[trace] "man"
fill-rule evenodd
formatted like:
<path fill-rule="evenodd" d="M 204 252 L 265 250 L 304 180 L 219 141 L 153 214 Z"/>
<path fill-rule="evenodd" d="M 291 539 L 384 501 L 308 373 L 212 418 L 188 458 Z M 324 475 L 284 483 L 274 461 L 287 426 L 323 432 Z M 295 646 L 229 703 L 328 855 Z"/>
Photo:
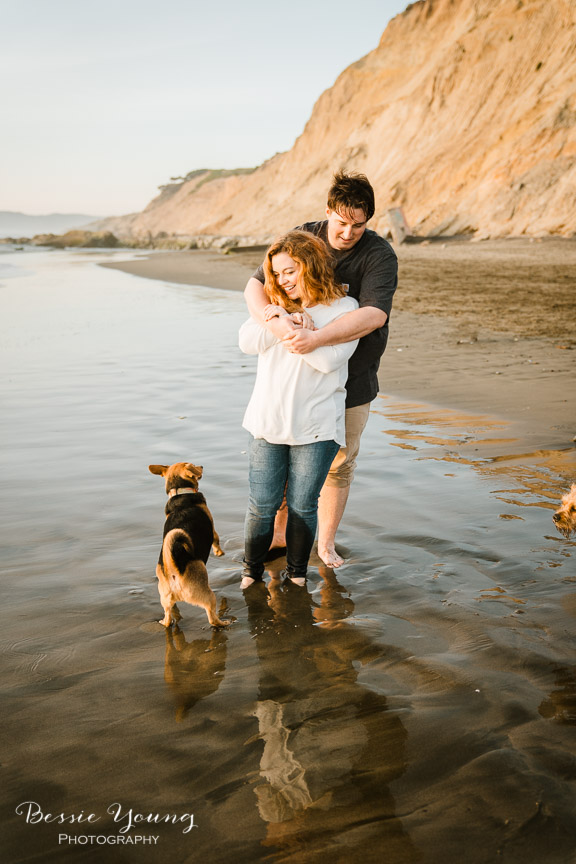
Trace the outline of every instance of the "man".
<path fill-rule="evenodd" d="M 319 499 L 318 520 L 318 554 L 327 566 L 334 568 L 345 563 L 335 550 L 335 536 L 345 509 L 353 476 L 362 433 L 368 419 L 370 403 L 378 393 L 377 370 L 388 339 L 388 325 L 393 296 L 397 286 L 397 258 L 389 243 L 366 226 L 375 211 L 373 188 L 364 174 L 340 172 L 335 175 L 327 198 L 326 221 L 304 223 L 299 228 L 321 237 L 332 252 L 336 278 L 359 303 L 359 308 L 318 330 L 298 328 L 289 317 L 274 318 L 265 325 L 293 353 L 307 353 L 321 346 L 338 344 L 360 338 L 357 349 L 349 362 L 346 407 L 346 446 L 337 454 Z M 263 311 L 268 302 L 263 290 L 264 276 L 262 266 L 249 280 L 245 290 L 245 297 L 252 317 L 264 323 Z"/>

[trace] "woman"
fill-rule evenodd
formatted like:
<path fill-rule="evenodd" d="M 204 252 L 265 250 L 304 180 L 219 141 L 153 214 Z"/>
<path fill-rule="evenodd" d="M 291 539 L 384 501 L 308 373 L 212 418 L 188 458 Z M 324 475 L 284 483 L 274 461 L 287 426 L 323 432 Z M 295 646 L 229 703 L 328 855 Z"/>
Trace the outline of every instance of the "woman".
<path fill-rule="evenodd" d="M 304 584 L 308 562 L 316 531 L 318 498 L 333 459 L 341 446 L 345 445 L 344 412 L 348 360 L 356 348 L 357 341 L 323 347 L 303 355 L 290 353 L 281 341 L 252 317 L 240 329 L 239 345 L 243 353 L 259 355 L 255 387 L 244 417 L 243 426 L 251 433 L 249 478 L 250 494 L 245 526 L 245 549 L 242 588 L 262 579 L 264 563 L 273 535 L 274 518 L 282 502 L 285 489 L 288 512 L 286 532 L 287 575 L 298 584 Z M 293 231 L 278 239 L 268 250 L 265 261 L 265 291 L 270 301 L 265 318 L 293 314 L 294 319 L 320 328 L 357 307 L 357 302 L 346 296 L 343 287 L 335 283 L 329 253 L 323 241 L 308 232 Z"/>

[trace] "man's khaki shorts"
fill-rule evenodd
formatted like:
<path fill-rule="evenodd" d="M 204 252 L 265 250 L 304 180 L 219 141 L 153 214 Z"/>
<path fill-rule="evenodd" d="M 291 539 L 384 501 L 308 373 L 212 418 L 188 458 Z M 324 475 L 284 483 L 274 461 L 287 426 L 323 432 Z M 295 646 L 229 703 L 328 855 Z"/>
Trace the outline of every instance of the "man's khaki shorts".
<path fill-rule="evenodd" d="M 325 486 L 345 488 L 351 485 L 356 465 L 356 458 L 359 452 L 361 436 L 368 420 L 370 408 L 370 402 L 362 405 L 347 409 L 345 413 L 346 441 L 346 446 L 340 449 L 333 462 L 325 482 Z"/>

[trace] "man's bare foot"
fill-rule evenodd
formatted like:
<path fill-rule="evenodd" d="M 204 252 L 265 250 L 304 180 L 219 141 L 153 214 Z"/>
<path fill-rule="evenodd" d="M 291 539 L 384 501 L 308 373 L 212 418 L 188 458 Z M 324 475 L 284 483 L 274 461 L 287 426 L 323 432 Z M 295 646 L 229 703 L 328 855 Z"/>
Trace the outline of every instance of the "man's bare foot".
<path fill-rule="evenodd" d="M 334 546 L 327 547 L 322 547 L 318 546 L 318 555 L 327 567 L 334 569 L 339 567 L 345 563 L 344 559 L 337 553 Z"/>

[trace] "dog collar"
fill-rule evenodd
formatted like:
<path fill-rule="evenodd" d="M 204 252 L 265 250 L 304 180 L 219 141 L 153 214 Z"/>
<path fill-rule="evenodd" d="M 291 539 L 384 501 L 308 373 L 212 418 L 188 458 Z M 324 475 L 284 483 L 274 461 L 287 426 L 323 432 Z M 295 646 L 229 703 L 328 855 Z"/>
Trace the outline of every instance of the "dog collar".
<path fill-rule="evenodd" d="M 168 495 L 169 499 L 170 498 L 176 495 L 191 493 L 196 493 L 197 489 L 190 488 L 188 487 L 184 487 L 186 488 L 171 489 Z"/>

